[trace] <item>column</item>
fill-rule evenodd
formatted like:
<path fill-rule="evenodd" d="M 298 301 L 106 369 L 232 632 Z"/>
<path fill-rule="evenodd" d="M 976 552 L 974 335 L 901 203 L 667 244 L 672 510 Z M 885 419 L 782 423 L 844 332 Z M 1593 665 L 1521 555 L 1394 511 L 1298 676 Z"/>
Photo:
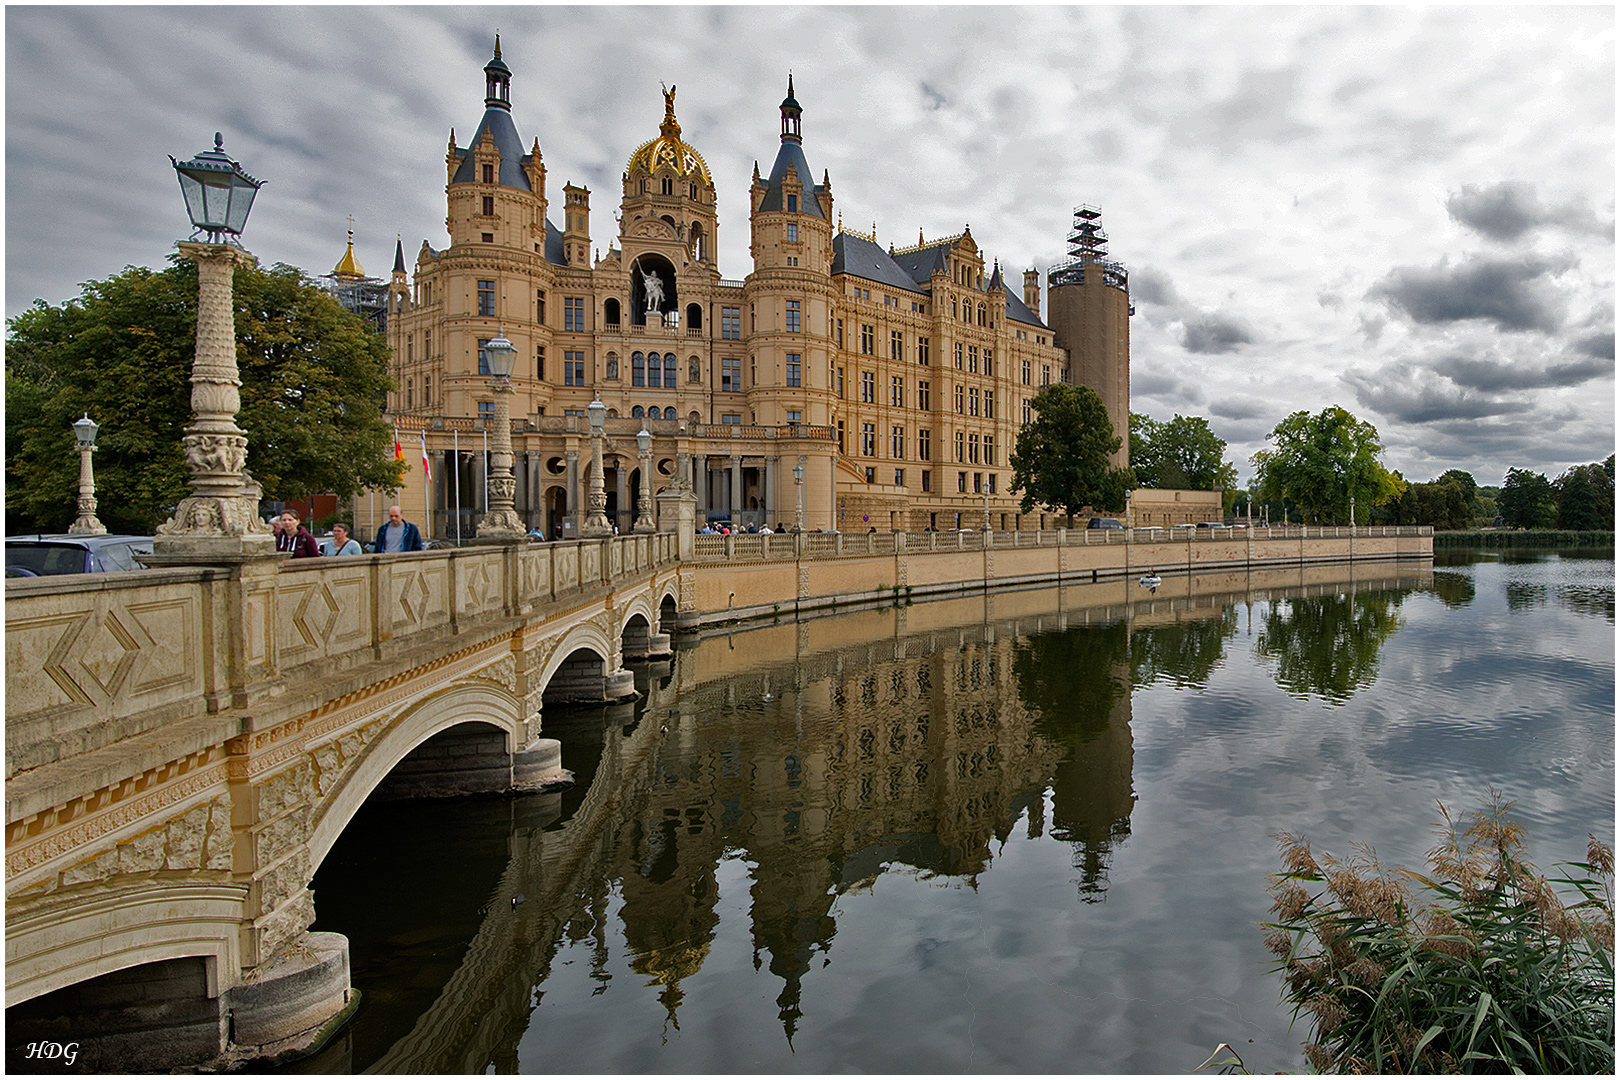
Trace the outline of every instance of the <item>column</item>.
<path fill-rule="evenodd" d="M 777 486 L 780 469 L 778 456 L 769 456 L 764 459 L 762 482 L 762 513 L 764 517 L 764 524 L 770 524 L 774 531 L 774 523 L 780 518 L 780 510 L 777 505 Z"/>
<path fill-rule="evenodd" d="M 580 482 L 579 460 L 580 452 L 576 449 L 567 449 L 565 453 L 566 465 L 567 501 L 564 529 L 564 537 L 570 537 L 566 522 L 572 521 L 574 527 L 571 531 L 571 538 L 577 539 L 582 518 L 583 494 Z"/>
<path fill-rule="evenodd" d="M 710 506 L 710 480 L 707 455 L 703 454 L 692 455 L 693 474 L 695 481 L 693 485 L 698 498 L 696 511 L 699 522 L 706 522 Z"/>
<path fill-rule="evenodd" d="M 628 493 L 627 489 L 628 471 L 622 459 L 615 458 L 616 486 L 616 510 L 612 520 L 621 533 L 627 533 L 629 529 L 629 521 L 626 517 L 628 502 Z"/>
<path fill-rule="evenodd" d="M 733 453 L 730 458 L 730 500 L 729 514 L 734 525 L 738 522 L 743 502 L 742 493 L 741 456 Z"/>

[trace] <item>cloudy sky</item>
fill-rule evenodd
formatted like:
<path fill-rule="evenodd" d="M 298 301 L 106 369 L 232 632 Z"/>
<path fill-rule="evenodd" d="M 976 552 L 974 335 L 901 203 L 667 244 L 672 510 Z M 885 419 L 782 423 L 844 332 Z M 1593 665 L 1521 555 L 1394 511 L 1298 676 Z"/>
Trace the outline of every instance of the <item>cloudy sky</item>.
<path fill-rule="evenodd" d="M 719 188 L 721 274 L 739 279 L 749 271 L 746 191 L 755 162 L 770 170 L 788 70 L 793 71 L 810 166 L 828 172 L 845 222 L 900 246 L 972 229 L 980 246 L 1014 273 L 1060 261 L 1076 204 L 1101 205 L 1113 256 L 1132 272 L 1132 410 L 1158 417 L 1205 416 L 1248 481 L 1250 455 L 1287 413 L 1339 404 L 1380 428 L 1390 466 L 1419 481 L 1460 466 L 1491 485 L 1512 465 L 1553 474 L 1614 451 L 1614 12 L 1612 7 L 956 7 L 390 7 L 8 7 L 6 11 L 6 314 L 76 296 L 79 283 L 161 260 L 188 228 L 168 154 L 185 159 L 211 146 L 214 131 L 248 171 L 267 180 L 243 241 L 260 259 L 327 273 L 342 255 L 349 214 L 365 269 L 386 277 L 398 234 L 411 258 L 422 241 L 444 245 L 444 155 L 452 127 L 464 143 L 483 114 L 483 65 L 500 30 L 519 135 L 542 146 L 554 201 L 570 179 L 595 191 L 594 241 L 606 247 L 624 164 L 662 119 L 661 82 L 675 84 L 683 136 L 705 156 Z"/>

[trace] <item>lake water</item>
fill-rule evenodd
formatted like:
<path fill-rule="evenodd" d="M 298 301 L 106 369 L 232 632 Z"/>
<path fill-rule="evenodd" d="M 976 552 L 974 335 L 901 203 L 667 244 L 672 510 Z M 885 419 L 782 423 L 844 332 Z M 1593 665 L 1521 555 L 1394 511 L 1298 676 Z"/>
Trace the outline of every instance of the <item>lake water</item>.
<path fill-rule="evenodd" d="M 1388 862 L 1420 867 L 1442 804 L 1466 812 L 1493 786 L 1514 800 L 1542 867 L 1583 856 L 1588 831 L 1614 842 L 1614 565 L 1612 553 L 1440 551 L 1432 564 L 1355 568 L 1356 581 L 1186 599 L 1171 576 L 1160 590 L 1078 608 L 1068 589 L 1005 594 L 861 612 L 707 637 L 638 677 L 648 696 L 639 706 L 545 714 L 579 783 L 564 794 L 367 806 L 316 875 L 317 928 L 348 934 L 363 1007 L 339 1038 L 299 1071 L 1187 1073 L 1227 1041 L 1258 1071 L 1303 1070 L 1304 1023 L 1292 1031 L 1262 941 L 1277 832 L 1290 829 L 1336 855 L 1365 840 Z"/>

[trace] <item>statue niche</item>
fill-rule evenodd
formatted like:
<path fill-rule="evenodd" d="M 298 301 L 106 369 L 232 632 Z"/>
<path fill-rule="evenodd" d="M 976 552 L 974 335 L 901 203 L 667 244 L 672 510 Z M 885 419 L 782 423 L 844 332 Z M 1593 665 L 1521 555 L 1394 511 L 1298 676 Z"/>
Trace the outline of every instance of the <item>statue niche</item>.
<path fill-rule="evenodd" d="M 679 310 L 674 267 L 666 258 L 651 254 L 643 254 L 633 259 L 630 276 L 631 280 L 630 318 L 634 325 L 661 325 L 667 313 Z"/>

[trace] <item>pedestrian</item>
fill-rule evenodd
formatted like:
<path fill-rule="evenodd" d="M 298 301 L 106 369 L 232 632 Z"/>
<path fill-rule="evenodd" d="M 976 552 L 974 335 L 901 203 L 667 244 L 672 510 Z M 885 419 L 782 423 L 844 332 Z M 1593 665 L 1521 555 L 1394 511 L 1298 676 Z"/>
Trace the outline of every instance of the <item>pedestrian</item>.
<path fill-rule="evenodd" d="M 387 512 L 388 520 L 378 531 L 374 547 L 375 553 L 390 553 L 420 551 L 424 549 L 417 525 L 404 520 L 400 507 L 396 505 L 389 508 Z"/>
<path fill-rule="evenodd" d="M 277 551 L 290 553 L 292 558 L 320 557 L 320 551 L 311 533 L 301 525 L 299 516 L 295 511 L 288 509 L 281 516 L 281 533 L 277 540 Z"/>
<path fill-rule="evenodd" d="M 358 541 L 351 537 L 348 524 L 338 523 L 332 526 L 332 538 L 324 544 L 322 554 L 328 556 L 348 556 L 365 554 Z"/>

